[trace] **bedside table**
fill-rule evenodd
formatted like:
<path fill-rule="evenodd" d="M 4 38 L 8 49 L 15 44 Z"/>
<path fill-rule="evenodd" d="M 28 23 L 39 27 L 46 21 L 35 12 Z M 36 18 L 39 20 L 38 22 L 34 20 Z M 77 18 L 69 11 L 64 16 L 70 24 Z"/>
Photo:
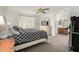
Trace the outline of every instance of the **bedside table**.
<path fill-rule="evenodd" d="M 14 46 L 15 42 L 13 38 L 11 37 L 9 38 L 7 38 L 0 40 L 0 52 L 14 52 Z"/>

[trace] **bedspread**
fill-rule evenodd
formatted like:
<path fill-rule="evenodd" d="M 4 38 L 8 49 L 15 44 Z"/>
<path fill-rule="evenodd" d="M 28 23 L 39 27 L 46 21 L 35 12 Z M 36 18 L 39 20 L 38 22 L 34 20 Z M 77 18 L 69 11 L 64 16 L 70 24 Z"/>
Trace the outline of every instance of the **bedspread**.
<path fill-rule="evenodd" d="M 48 39 L 48 36 L 46 32 L 41 30 L 37 30 L 31 29 L 30 30 L 26 30 L 19 34 L 20 35 L 14 34 L 13 33 L 13 37 L 15 40 L 15 45 L 19 45 L 25 43 L 26 43 L 37 40 L 45 38 Z"/>

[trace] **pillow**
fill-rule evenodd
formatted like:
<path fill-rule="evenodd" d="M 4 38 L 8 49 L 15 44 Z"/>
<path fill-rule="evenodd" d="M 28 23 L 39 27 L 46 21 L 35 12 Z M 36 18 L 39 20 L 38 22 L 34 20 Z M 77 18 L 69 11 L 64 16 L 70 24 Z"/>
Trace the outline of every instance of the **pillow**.
<path fill-rule="evenodd" d="M 19 28 L 19 32 L 22 33 L 24 33 L 24 29 L 23 28 Z"/>
<path fill-rule="evenodd" d="M 9 28 L 9 32 L 12 34 L 20 34 L 18 31 L 13 28 Z"/>
<path fill-rule="evenodd" d="M 19 31 L 19 27 L 17 26 L 13 26 L 13 28 L 14 30 Z"/>
<path fill-rule="evenodd" d="M 21 34 L 19 32 L 13 29 L 10 30 L 11 34 L 18 34 L 16 35 Z"/>
<path fill-rule="evenodd" d="M 24 33 L 24 32 L 23 28 L 16 26 L 13 27 L 14 30 L 19 32 L 20 33 Z"/>

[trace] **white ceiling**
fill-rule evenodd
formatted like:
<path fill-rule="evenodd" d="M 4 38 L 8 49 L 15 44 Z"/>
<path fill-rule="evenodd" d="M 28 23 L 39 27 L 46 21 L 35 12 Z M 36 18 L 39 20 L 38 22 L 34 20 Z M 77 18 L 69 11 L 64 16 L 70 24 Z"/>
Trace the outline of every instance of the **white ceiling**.
<path fill-rule="evenodd" d="M 25 14 L 35 15 L 35 12 L 37 12 L 33 10 L 37 10 L 39 8 L 49 8 L 51 9 L 45 12 L 50 13 L 52 12 L 64 10 L 66 8 L 70 8 L 70 15 L 73 16 L 78 15 L 79 17 L 79 6 L 7 6 L 4 8 L 6 8 L 11 11 L 18 12 L 16 13 L 21 13 L 27 15 Z"/>
<path fill-rule="evenodd" d="M 10 7 L 5 7 L 9 10 L 19 12 L 25 14 L 35 14 L 36 11 L 33 10 L 37 10 L 39 8 L 49 8 L 51 10 L 45 11 L 48 13 L 58 11 L 63 9 L 67 7 L 63 6 L 18 6 L 14 7 L 16 6 L 12 7 L 14 6 L 8 6 Z"/>

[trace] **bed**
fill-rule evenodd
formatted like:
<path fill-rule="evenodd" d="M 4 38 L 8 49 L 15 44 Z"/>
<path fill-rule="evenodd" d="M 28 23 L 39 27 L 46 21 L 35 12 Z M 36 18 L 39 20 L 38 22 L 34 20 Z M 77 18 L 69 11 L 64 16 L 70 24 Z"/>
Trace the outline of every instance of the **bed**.
<path fill-rule="evenodd" d="M 46 42 L 48 38 L 48 36 L 46 32 L 41 30 L 31 29 L 22 29 L 21 31 L 20 29 L 20 34 L 14 34 L 12 35 L 15 40 L 15 48 L 14 46 L 15 51 L 28 47 L 42 42 Z"/>

